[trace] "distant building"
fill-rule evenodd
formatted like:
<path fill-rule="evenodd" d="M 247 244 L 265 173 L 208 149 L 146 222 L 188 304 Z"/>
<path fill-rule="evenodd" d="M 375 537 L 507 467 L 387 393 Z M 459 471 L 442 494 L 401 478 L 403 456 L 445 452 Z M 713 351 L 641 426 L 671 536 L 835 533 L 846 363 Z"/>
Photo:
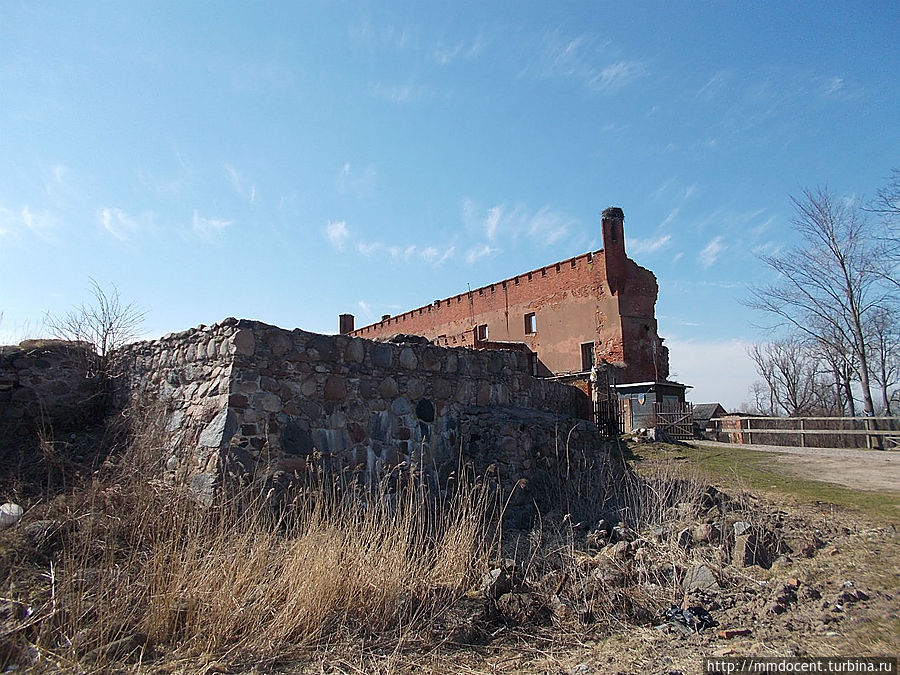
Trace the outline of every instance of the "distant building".
<path fill-rule="evenodd" d="M 711 429 L 710 419 L 725 417 L 728 413 L 720 403 L 702 403 L 693 405 L 693 418 L 698 437 L 704 437 L 708 434 L 707 430 Z"/>
<path fill-rule="evenodd" d="M 385 339 L 399 333 L 423 336 L 442 346 L 462 346 L 479 349 L 511 349 L 528 352 L 533 375 L 588 382 L 592 369 L 599 366 L 609 384 L 654 383 L 668 401 L 671 395 L 684 402 L 684 386 L 667 380 L 669 373 L 668 351 L 658 334 L 655 313 L 658 285 L 654 274 L 626 257 L 623 213 L 618 207 L 604 209 L 601 223 L 603 248 L 530 271 L 393 316 L 357 329 L 352 314 L 341 315 L 340 332 L 369 339 Z"/>

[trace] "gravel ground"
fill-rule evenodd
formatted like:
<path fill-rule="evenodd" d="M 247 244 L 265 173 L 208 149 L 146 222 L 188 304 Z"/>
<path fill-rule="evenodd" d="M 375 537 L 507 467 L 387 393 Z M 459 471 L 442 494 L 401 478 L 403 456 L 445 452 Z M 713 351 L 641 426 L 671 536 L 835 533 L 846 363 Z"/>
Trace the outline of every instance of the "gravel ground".
<path fill-rule="evenodd" d="M 796 476 L 843 485 L 856 489 L 867 490 L 900 492 L 900 452 L 837 448 L 810 448 L 763 445 L 743 445 L 742 448 L 771 453 L 774 459 L 788 472 Z M 728 449 L 732 444 L 706 441 L 691 444 Z"/>

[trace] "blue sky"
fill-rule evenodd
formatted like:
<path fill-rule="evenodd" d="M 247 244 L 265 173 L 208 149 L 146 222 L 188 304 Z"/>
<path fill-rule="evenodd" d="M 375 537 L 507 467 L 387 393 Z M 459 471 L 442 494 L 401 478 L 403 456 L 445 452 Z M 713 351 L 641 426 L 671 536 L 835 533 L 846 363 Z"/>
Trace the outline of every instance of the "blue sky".
<path fill-rule="evenodd" d="M 767 278 L 754 253 L 773 251 L 790 242 L 791 195 L 823 183 L 850 199 L 870 197 L 900 162 L 898 2 L 373 3 L 357 2 L 4 2 L 0 7 L 0 343 L 38 335 L 46 312 L 60 313 L 87 298 L 91 277 L 145 308 L 148 338 L 236 315 L 319 332 L 336 332 L 339 312 L 355 313 L 357 325 L 599 247 L 599 213 L 610 204 L 624 208 L 628 254 L 656 273 L 661 287 L 657 314 L 676 378 L 695 387 L 690 398 L 739 406 L 754 375 L 744 348 L 768 335 L 753 327 L 765 321 L 737 303 L 747 284 Z"/>

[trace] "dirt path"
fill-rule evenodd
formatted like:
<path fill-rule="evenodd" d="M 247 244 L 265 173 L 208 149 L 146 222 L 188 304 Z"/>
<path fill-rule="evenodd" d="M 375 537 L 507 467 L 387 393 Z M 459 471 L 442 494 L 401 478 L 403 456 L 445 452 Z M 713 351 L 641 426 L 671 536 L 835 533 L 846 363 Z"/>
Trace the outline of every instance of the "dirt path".
<path fill-rule="evenodd" d="M 763 445 L 742 445 L 741 448 L 771 453 L 774 460 L 788 472 L 795 476 L 838 484 L 856 489 L 867 490 L 900 492 L 900 452 L 834 448 L 809 448 Z M 733 445 L 727 443 L 704 441 L 691 444 L 727 449 Z"/>

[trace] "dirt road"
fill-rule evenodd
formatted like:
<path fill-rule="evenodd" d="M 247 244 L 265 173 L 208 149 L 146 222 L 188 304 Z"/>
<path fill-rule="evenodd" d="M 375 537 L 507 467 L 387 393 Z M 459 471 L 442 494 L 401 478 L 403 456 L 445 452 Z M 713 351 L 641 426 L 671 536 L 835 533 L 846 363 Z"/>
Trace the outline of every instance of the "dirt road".
<path fill-rule="evenodd" d="M 809 448 L 762 445 L 743 445 L 742 448 L 771 453 L 774 460 L 787 472 L 800 477 L 838 484 L 857 489 L 867 490 L 900 492 L 900 452 L 833 448 Z M 724 448 L 735 447 L 727 443 L 702 441 L 692 443 L 709 447 Z"/>

